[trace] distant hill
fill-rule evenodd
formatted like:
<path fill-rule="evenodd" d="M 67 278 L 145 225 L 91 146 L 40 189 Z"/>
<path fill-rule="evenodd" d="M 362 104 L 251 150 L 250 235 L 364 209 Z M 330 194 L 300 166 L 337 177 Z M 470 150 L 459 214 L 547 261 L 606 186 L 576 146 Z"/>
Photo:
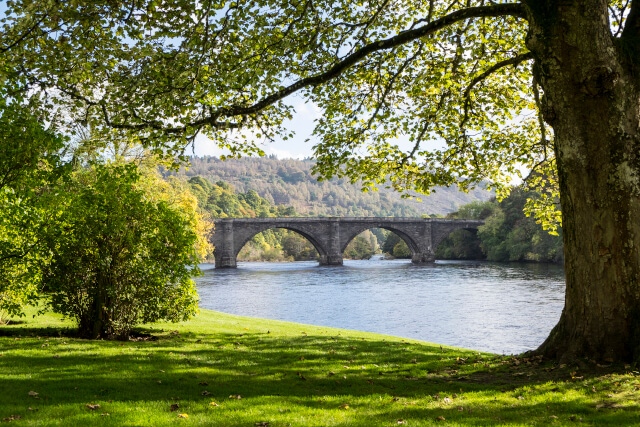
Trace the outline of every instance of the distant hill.
<path fill-rule="evenodd" d="M 439 188 L 429 196 L 421 196 L 422 201 L 401 198 L 399 194 L 391 190 L 382 188 L 374 192 L 363 193 L 360 186 L 351 184 L 345 179 L 335 179 L 320 182 L 312 176 L 311 169 L 313 165 L 313 160 L 277 159 L 274 155 L 269 157 L 233 159 L 223 161 L 216 157 L 194 157 L 190 159 L 191 165 L 187 171 L 183 169 L 178 173 L 188 177 L 201 176 L 213 183 L 223 181 L 232 185 L 238 193 L 245 193 L 254 190 L 274 205 L 282 205 L 293 206 L 298 214 L 313 216 L 399 216 L 444 215 L 457 210 L 459 206 L 475 201 L 483 201 L 493 197 L 492 193 L 482 189 L 471 190 L 467 194 L 455 188 Z"/>

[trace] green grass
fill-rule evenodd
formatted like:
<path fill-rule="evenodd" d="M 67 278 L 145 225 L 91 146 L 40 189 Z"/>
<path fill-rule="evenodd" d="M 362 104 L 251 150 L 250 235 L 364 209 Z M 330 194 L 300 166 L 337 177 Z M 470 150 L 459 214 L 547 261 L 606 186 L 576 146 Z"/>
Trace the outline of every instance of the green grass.
<path fill-rule="evenodd" d="M 622 366 L 601 367 L 587 363 L 582 366 L 558 366 L 520 357 L 504 357 L 373 334 L 234 316 L 203 310 L 195 320 L 184 323 L 147 325 L 139 331 L 151 335 L 134 342 L 90 341 L 73 338 L 73 325 L 51 314 L 0 327 L 0 420 L 19 425 L 106 425 L 125 426 L 142 425 L 299 426 L 498 425 L 640 425 L 640 374 Z M 87 405 L 101 405 L 91 410 Z"/>

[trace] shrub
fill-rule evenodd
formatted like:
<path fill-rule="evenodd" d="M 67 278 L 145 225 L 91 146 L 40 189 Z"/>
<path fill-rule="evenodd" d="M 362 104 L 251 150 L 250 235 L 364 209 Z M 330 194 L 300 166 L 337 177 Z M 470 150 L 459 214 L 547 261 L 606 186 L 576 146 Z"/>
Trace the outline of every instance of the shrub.
<path fill-rule="evenodd" d="M 198 240 L 196 216 L 179 205 L 153 195 L 154 189 L 142 186 L 138 169 L 132 163 L 121 166 L 98 165 L 75 174 L 71 183 L 77 190 L 71 191 L 65 196 L 56 237 L 50 241 L 50 248 L 53 255 L 51 263 L 45 270 L 43 281 L 48 295 L 48 304 L 54 311 L 76 319 L 81 336 L 89 338 L 126 338 L 135 324 L 163 319 L 174 321 L 185 320 L 197 312 L 197 297 L 192 277 L 198 273 L 196 247 Z"/>

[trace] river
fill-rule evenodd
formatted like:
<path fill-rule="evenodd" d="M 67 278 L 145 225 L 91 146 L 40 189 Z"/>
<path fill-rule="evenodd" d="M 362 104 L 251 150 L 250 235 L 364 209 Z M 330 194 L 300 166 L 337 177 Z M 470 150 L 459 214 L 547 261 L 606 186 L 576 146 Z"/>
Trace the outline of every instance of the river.
<path fill-rule="evenodd" d="M 564 302 L 564 278 L 562 267 L 545 264 L 511 264 L 465 261 L 439 261 L 431 265 L 413 265 L 407 260 L 382 260 L 352 261 L 346 260 L 343 267 L 319 267 L 316 262 L 274 263 L 240 263 L 237 269 L 214 270 L 214 264 L 202 264 L 203 276 L 196 278 L 201 308 L 240 315 L 380 333 L 465 348 L 504 354 L 515 354 L 536 348 L 546 337 L 559 318 Z"/>

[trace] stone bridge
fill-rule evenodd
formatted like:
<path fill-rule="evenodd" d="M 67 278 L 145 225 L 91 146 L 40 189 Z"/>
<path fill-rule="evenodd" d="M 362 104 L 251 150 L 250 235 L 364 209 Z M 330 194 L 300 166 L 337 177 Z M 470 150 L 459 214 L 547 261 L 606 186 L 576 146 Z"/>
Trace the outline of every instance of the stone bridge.
<path fill-rule="evenodd" d="M 478 220 L 441 219 L 439 218 L 347 217 L 309 217 L 305 218 L 228 218 L 215 220 L 215 231 L 211 240 L 215 248 L 215 268 L 235 268 L 237 264 L 236 257 L 244 245 L 255 235 L 268 229 L 282 228 L 294 231 L 302 235 L 314 246 L 318 253 L 320 265 L 343 265 L 343 253 L 350 241 L 363 231 L 375 228 L 382 228 L 392 231 L 405 241 L 411 252 L 413 263 L 430 263 L 435 261 L 435 250 L 442 240 L 452 232 L 459 229 L 476 229 L 485 222 Z"/>

